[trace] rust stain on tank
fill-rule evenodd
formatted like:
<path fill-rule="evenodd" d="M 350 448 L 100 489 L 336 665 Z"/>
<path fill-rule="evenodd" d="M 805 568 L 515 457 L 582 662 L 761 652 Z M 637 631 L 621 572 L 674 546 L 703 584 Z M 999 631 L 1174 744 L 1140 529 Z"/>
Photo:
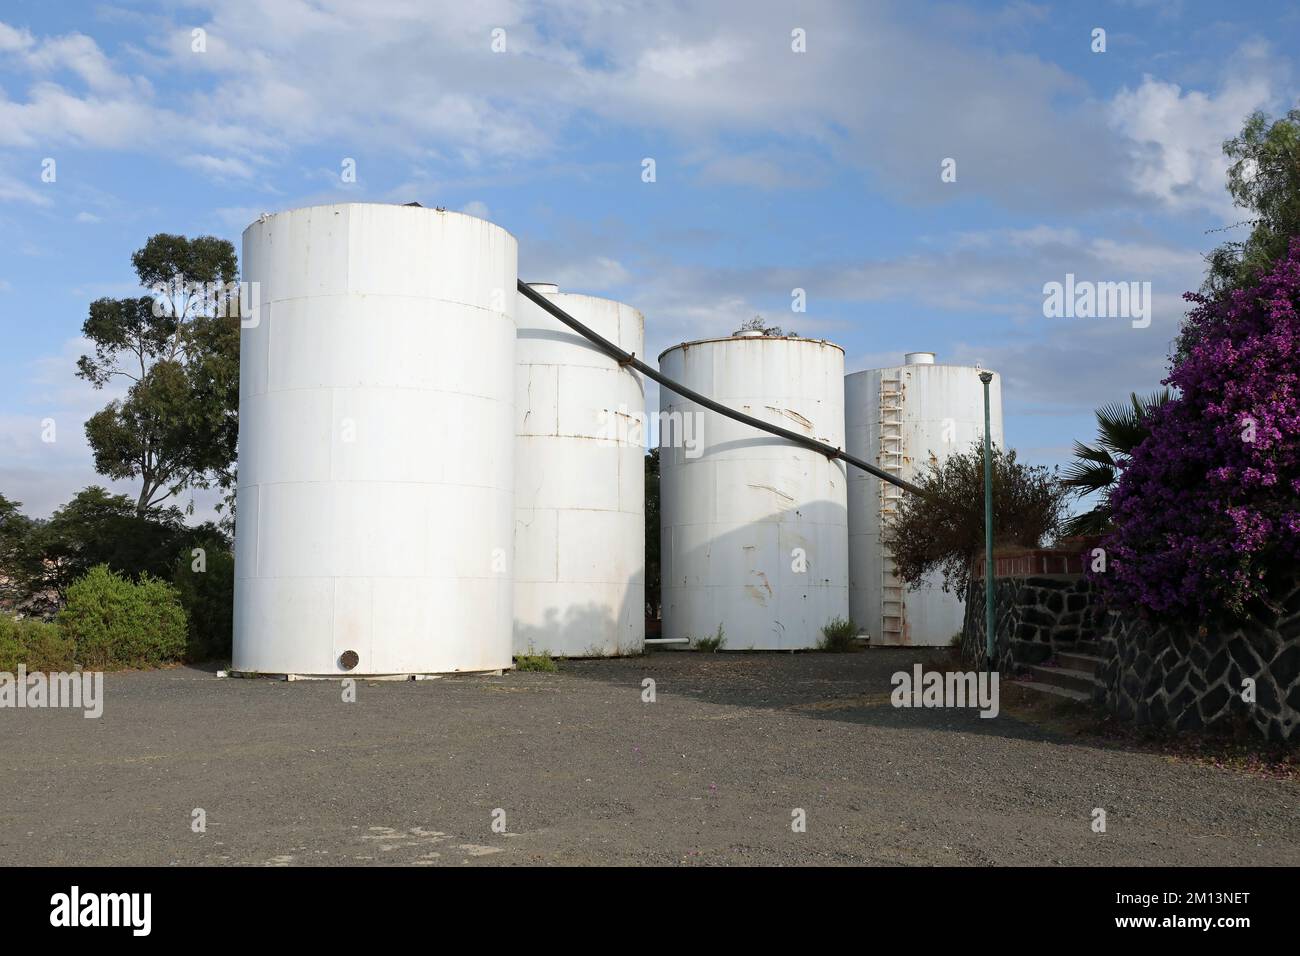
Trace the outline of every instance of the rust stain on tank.
<path fill-rule="evenodd" d="M 813 423 L 805 417 L 794 410 L 784 408 L 783 412 L 785 416 L 805 427 L 811 432 L 814 428 Z"/>
<path fill-rule="evenodd" d="M 794 498 L 790 495 L 772 486 L 764 484 L 757 484 L 751 483 L 747 486 L 755 489 L 766 490 L 788 501 L 793 502 Z"/>

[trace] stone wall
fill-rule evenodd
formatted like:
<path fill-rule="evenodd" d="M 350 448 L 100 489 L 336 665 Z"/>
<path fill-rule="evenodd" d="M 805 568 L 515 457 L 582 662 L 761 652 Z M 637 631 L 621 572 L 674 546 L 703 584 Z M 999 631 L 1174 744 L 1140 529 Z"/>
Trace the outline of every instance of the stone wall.
<path fill-rule="evenodd" d="M 1043 662 L 1062 650 L 1080 650 L 1100 656 L 1093 699 L 1108 711 L 1139 724 L 1180 731 L 1212 729 L 1243 719 L 1269 740 L 1300 742 L 1300 574 L 1271 593 L 1286 595 L 1277 608 L 1255 607 L 1248 622 L 1225 627 L 1155 627 L 1136 617 L 1106 610 L 1082 574 L 1013 575 L 996 576 L 995 658 L 999 672 L 1012 674 L 1023 665 Z M 984 582 L 973 575 L 967 602 L 962 648 L 965 659 L 984 667 Z M 1247 700 L 1243 692 L 1246 677 L 1254 681 L 1254 703 Z"/>
<path fill-rule="evenodd" d="M 1115 614 L 1110 615 L 1110 626 L 1102 638 L 1103 663 L 1098 672 L 1097 702 L 1122 718 L 1169 729 L 1196 730 L 1211 728 L 1244 718 L 1270 740 L 1300 742 L 1300 586 L 1295 586 L 1277 610 L 1264 611 L 1244 624 L 1200 629 L 1156 627 Z M 1254 703 L 1247 701 L 1242 691 L 1246 677 L 1254 681 Z"/>
<path fill-rule="evenodd" d="M 1060 574 L 1025 577 L 995 577 L 996 620 L 995 625 L 997 659 L 1000 670 L 1014 671 L 1015 665 L 1036 664 L 1048 660 L 1059 650 L 1073 650 L 1079 642 L 1097 641 L 1107 627 L 1106 615 L 1094 598 L 1091 583 L 1081 575 Z M 984 583 L 972 577 L 971 593 L 966 601 L 963 648 L 969 659 L 979 659 L 982 667 L 985 642 Z"/>

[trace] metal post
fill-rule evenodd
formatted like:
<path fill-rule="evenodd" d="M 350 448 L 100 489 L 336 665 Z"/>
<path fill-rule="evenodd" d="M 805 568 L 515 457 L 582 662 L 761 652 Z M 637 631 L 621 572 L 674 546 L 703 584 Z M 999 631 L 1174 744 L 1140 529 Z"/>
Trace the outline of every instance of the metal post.
<path fill-rule="evenodd" d="M 986 669 L 990 672 L 994 671 L 995 623 L 995 590 L 994 581 L 992 459 L 990 416 L 990 400 L 989 387 L 993 376 L 991 372 L 981 371 L 979 377 L 983 384 L 984 400 L 984 474 L 985 548 Z"/>

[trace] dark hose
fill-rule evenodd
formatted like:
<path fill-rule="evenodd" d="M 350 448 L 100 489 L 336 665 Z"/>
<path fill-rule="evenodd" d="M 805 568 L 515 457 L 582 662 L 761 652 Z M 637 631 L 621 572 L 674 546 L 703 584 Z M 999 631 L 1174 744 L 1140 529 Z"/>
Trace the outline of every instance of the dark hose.
<path fill-rule="evenodd" d="M 779 427 L 721 404 L 668 378 L 633 354 L 626 352 L 577 320 L 551 301 L 519 279 L 518 291 L 536 305 L 590 341 L 613 358 L 622 366 L 629 366 L 671 391 L 716 413 L 818 452 L 830 459 L 842 460 L 882 480 L 915 494 L 925 495 L 919 487 L 886 472 L 842 450 L 787 429 Z"/>

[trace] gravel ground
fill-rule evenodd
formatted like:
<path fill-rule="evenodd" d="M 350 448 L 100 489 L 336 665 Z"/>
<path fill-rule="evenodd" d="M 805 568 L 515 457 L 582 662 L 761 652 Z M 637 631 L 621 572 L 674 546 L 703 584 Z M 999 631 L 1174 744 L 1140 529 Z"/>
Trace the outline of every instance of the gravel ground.
<path fill-rule="evenodd" d="M 0 856 L 8 864 L 194 865 L 399 864 L 430 865 L 613 864 L 910 864 L 1243 865 L 1300 864 L 1300 782 L 1268 779 L 1064 737 L 1004 714 L 981 720 L 974 711 L 895 709 L 889 705 L 890 675 L 924 658 L 924 652 L 875 650 L 851 655 L 701 654 L 662 652 L 636 659 L 564 663 L 560 674 L 526 673 L 402 683 L 358 682 L 356 703 L 343 703 L 338 683 L 231 680 L 193 668 L 106 675 L 104 717 L 86 721 L 78 711 L 0 710 Z M 1107 833 L 1093 833 L 1090 824 L 1096 806 L 1107 812 Z M 642 680 L 655 680 L 656 703 L 642 703 Z M 192 831 L 194 809 L 206 811 L 206 833 Z M 796 808 L 806 814 L 806 832 L 791 831 Z M 505 834 L 491 826 L 497 810 L 504 811 Z"/>

